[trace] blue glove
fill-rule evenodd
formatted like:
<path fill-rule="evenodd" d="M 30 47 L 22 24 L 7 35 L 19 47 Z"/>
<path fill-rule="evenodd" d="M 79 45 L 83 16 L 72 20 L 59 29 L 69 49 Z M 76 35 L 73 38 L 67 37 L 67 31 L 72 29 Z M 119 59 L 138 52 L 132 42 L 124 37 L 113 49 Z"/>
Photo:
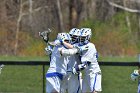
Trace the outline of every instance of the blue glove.
<path fill-rule="evenodd" d="M 134 70 L 134 71 L 131 75 L 131 80 L 135 81 L 139 76 L 138 70 Z"/>

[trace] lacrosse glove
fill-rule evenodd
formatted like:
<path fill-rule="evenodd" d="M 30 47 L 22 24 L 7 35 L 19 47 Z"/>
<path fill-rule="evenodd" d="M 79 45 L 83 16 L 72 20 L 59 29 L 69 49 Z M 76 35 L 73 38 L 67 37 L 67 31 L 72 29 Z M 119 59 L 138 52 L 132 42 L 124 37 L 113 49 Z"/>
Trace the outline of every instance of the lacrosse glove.
<path fill-rule="evenodd" d="M 51 46 L 47 46 L 45 49 L 45 50 L 47 54 L 47 55 L 51 55 L 52 54 L 52 50 L 53 50 Z"/>
<path fill-rule="evenodd" d="M 134 70 L 134 71 L 131 75 L 131 80 L 135 81 L 139 76 L 138 70 Z"/>
<path fill-rule="evenodd" d="M 78 49 L 78 52 L 76 52 L 80 54 L 84 51 L 87 51 L 88 50 L 88 46 L 86 45 L 82 46 L 74 45 L 75 46 L 73 47 Z"/>

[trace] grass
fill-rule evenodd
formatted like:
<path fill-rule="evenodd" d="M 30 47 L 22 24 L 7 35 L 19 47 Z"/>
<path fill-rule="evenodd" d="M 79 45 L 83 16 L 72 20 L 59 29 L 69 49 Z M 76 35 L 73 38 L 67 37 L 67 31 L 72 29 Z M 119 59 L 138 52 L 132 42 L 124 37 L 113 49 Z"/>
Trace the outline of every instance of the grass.
<path fill-rule="evenodd" d="M 130 76 L 130 75 L 135 68 L 136 70 L 136 67 L 102 67 L 104 66 L 101 67 L 102 71 L 102 78 L 103 76 L 102 81 L 103 92 L 101 93 L 136 93 L 137 89 L 137 86 L 138 82 L 136 81 L 131 81 Z"/>
<path fill-rule="evenodd" d="M 2 69 L 2 73 L 0 75 L 0 93 L 5 93 L 9 92 L 18 93 L 42 93 L 42 75 L 43 77 L 42 70 L 42 66 L 6 66 Z M 134 71 L 132 70 L 137 69 L 137 67 L 128 67 L 121 66 L 123 67 L 116 66 L 118 67 L 106 66 L 101 66 L 102 74 L 102 89 L 103 89 L 102 93 L 136 93 L 137 91 L 137 81 L 131 81 L 130 78 L 130 74 Z M 2 56 L 1 58 L 0 56 L 0 60 L 6 61 L 8 60 L 25 61 L 29 60 L 33 61 L 33 60 L 37 61 L 42 60 L 40 61 L 48 60 L 48 57 L 13 57 L 15 56 L 10 57 Z M 137 57 L 122 57 L 124 58 L 116 57 L 104 57 L 106 58 L 100 57 L 99 61 L 121 61 L 137 61 Z M 46 66 L 46 72 L 48 67 L 49 66 Z"/>

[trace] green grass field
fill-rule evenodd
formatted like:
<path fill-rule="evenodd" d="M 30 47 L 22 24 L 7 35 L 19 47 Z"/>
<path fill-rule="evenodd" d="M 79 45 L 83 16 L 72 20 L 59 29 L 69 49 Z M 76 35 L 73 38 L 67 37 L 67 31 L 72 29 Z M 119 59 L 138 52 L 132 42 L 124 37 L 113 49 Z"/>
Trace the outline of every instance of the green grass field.
<path fill-rule="evenodd" d="M 0 93 L 11 93 L 9 92 L 16 93 L 42 93 L 42 66 L 6 66 L 2 69 L 2 73 L 0 75 Z M 137 91 L 137 87 L 138 81 L 131 81 L 130 79 L 130 75 L 134 69 L 137 69 L 137 67 L 133 67 L 129 66 L 125 67 L 124 66 L 118 67 L 119 66 L 114 67 L 110 66 L 101 66 L 102 74 L 102 86 L 103 90 L 102 93 L 136 93 Z M 33 60 L 37 61 L 42 60 L 40 61 L 48 60 L 48 58 L 46 57 L 8 57 L 2 56 L 4 57 L 0 57 L 0 60 L 6 61 L 7 60 L 12 60 L 21 61 L 19 60 L 25 61 L 29 60 L 33 61 Z M 113 58 L 111 57 L 107 57 L 105 58 L 100 58 L 99 61 L 129 61 L 129 62 L 133 61 L 137 61 L 137 57 L 126 57 L 122 58 L 118 57 Z M 48 66 L 45 67 L 46 71 L 47 71 Z"/>

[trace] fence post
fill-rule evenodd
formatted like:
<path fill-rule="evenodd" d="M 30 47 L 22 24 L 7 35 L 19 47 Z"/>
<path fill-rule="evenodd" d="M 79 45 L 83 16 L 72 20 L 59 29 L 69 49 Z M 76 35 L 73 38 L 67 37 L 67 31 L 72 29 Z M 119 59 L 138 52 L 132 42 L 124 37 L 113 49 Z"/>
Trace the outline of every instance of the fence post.
<path fill-rule="evenodd" d="M 140 77 L 138 77 L 138 91 L 136 92 L 140 93 Z M 138 66 L 138 70 L 140 70 L 140 54 L 138 54 L 138 64 L 139 62 Z"/>
<path fill-rule="evenodd" d="M 45 66 L 44 64 L 42 68 L 43 72 L 42 74 L 43 76 L 42 75 L 43 80 L 43 93 L 45 93 Z"/>
<path fill-rule="evenodd" d="M 140 54 L 138 54 L 138 61 L 140 64 Z"/>

